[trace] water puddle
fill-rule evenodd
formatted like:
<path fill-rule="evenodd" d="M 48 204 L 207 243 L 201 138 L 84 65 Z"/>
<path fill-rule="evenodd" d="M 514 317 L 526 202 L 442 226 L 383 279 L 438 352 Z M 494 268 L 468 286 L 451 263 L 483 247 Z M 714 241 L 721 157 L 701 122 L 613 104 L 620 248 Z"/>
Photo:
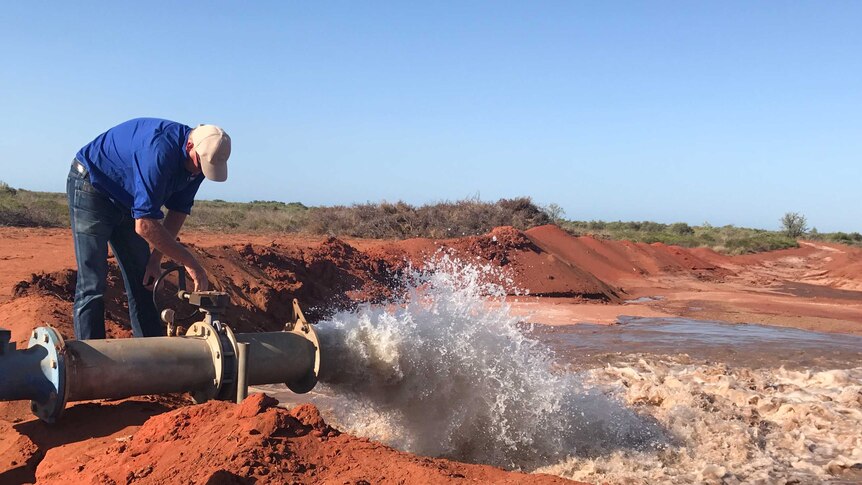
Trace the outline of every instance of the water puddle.
<path fill-rule="evenodd" d="M 665 298 L 661 296 L 644 296 L 637 298 L 623 301 L 624 304 L 632 304 L 647 303 L 651 302 L 660 301 Z"/>
<path fill-rule="evenodd" d="M 581 368 L 602 365 L 628 359 L 633 355 L 668 356 L 723 363 L 734 366 L 800 369 L 850 368 L 862 365 L 862 336 L 814 332 L 784 327 L 691 320 L 682 318 L 653 318 L 621 317 L 619 325 L 603 325 L 583 324 L 568 326 L 553 326 L 535 325 L 528 329 L 530 335 L 547 344 L 563 359 Z"/>

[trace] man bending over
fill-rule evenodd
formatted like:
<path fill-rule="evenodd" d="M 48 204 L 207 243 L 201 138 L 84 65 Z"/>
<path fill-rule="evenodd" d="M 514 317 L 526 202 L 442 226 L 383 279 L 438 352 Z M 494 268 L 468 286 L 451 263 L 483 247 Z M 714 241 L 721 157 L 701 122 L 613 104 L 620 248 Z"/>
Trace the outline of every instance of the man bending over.
<path fill-rule="evenodd" d="M 207 275 L 198 260 L 175 239 L 194 203 L 195 195 L 204 178 L 219 182 L 227 180 L 227 162 L 231 149 L 230 137 L 219 126 L 201 125 L 195 128 L 163 119 L 139 118 L 119 124 L 97 137 L 77 153 L 67 180 L 67 192 L 75 251 L 78 268 L 73 318 L 76 339 L 105 339 L 104 296 L 108 268 L 107 253 L 109 243 L 122 273 L 128 301 L 131 325 L 136 338 L 165 335 L 152 300 L 152 285 L 160 273 L 161 258 L 165 256 L 183 265 L 193 281 L 196 292 L 208 289 Z"/>

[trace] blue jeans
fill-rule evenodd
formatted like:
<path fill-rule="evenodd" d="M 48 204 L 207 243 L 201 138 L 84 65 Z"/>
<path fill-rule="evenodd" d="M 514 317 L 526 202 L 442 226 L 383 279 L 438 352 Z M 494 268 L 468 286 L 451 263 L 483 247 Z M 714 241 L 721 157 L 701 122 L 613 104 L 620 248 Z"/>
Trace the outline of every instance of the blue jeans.
<path fill-rule="evenodd" d="M 135 337 L 161 336 L 165 334 L 152 299 L 152 292 L 144 287 L 143 280 L 150 253 L 149 244 L 135 232 L 135 224 L 129 209 L 120 206 L 90 184 L 88 175 L 79 173 L 73 165 L 67 179 L 67 193 L 75 252 L 78 268 L 73 315 L 76 339 L 105 339 L 105 309 L 104 296 L 108 271 L 107 252 L 109 243 L 123 275 L 128 302 L 131 326 Z"/>

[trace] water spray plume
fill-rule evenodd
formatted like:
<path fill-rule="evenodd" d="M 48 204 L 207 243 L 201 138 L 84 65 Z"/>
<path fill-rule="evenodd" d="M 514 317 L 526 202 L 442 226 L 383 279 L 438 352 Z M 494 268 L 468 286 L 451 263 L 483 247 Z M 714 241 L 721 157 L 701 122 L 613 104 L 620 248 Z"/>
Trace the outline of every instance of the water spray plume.
<path fill-rule="evenodd" d="M 553 353 L 541 343 L 524 335 L 518 327 L 519 319 L 511 315 L 505 300 L 507 277 L 497 269 L 465 263 L 448 254 L 442 254 L 423 269 L 408 271 L 403 279 L 406 291 L 403 301 L 386 307 L 366 306 L 354 311 L 341 313 L 318 325 L 323 346 L 328 350 L 320 373 L 326 387 L 346 402 L 333 408 L 337 419 L 352 433 L 369 436 L 411 452 L 526 469 L 554 462 L 576 453 L 589 454 L 605 449 L 656 447 L 665 441 L 659 425 L 630 411 L 623 404 L 584 386 L 575 376 L 555 367 Z"/>

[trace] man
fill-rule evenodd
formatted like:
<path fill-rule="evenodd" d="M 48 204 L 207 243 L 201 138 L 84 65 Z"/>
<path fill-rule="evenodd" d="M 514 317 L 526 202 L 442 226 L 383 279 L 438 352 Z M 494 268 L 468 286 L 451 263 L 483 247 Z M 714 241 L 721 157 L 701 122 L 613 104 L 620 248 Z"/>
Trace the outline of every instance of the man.
<path fill-rule="evenodd" d="M 219 182 L 227 179 L 227 162 L 231 149 L 231 139 L 220 127 L 203 124 L 194 129 L 182 124 L 162 119 L 140 118 L 122 123 L 101 134 L 77 153 L 67 180 L 67 192 L 75 251 L 78 268 L 73 319 L 76 339 L 105 339 L 104 301 L 107 273 L 107 249 L 110 245 L 121 270 L 128 299 L 131 324 L 135 336 L 142 337 L 165 335 L 152 300 L 152 285 L 159 274 L 163 255 L 185 266 L 197 292 L 209 288 L 205 270 L 190 252 L 176 241 L 176 237 L 192 207 L 197 190 L 204 178 Z M 168 210 L 166 215 L 161 211 L 162 205 Z"/>

